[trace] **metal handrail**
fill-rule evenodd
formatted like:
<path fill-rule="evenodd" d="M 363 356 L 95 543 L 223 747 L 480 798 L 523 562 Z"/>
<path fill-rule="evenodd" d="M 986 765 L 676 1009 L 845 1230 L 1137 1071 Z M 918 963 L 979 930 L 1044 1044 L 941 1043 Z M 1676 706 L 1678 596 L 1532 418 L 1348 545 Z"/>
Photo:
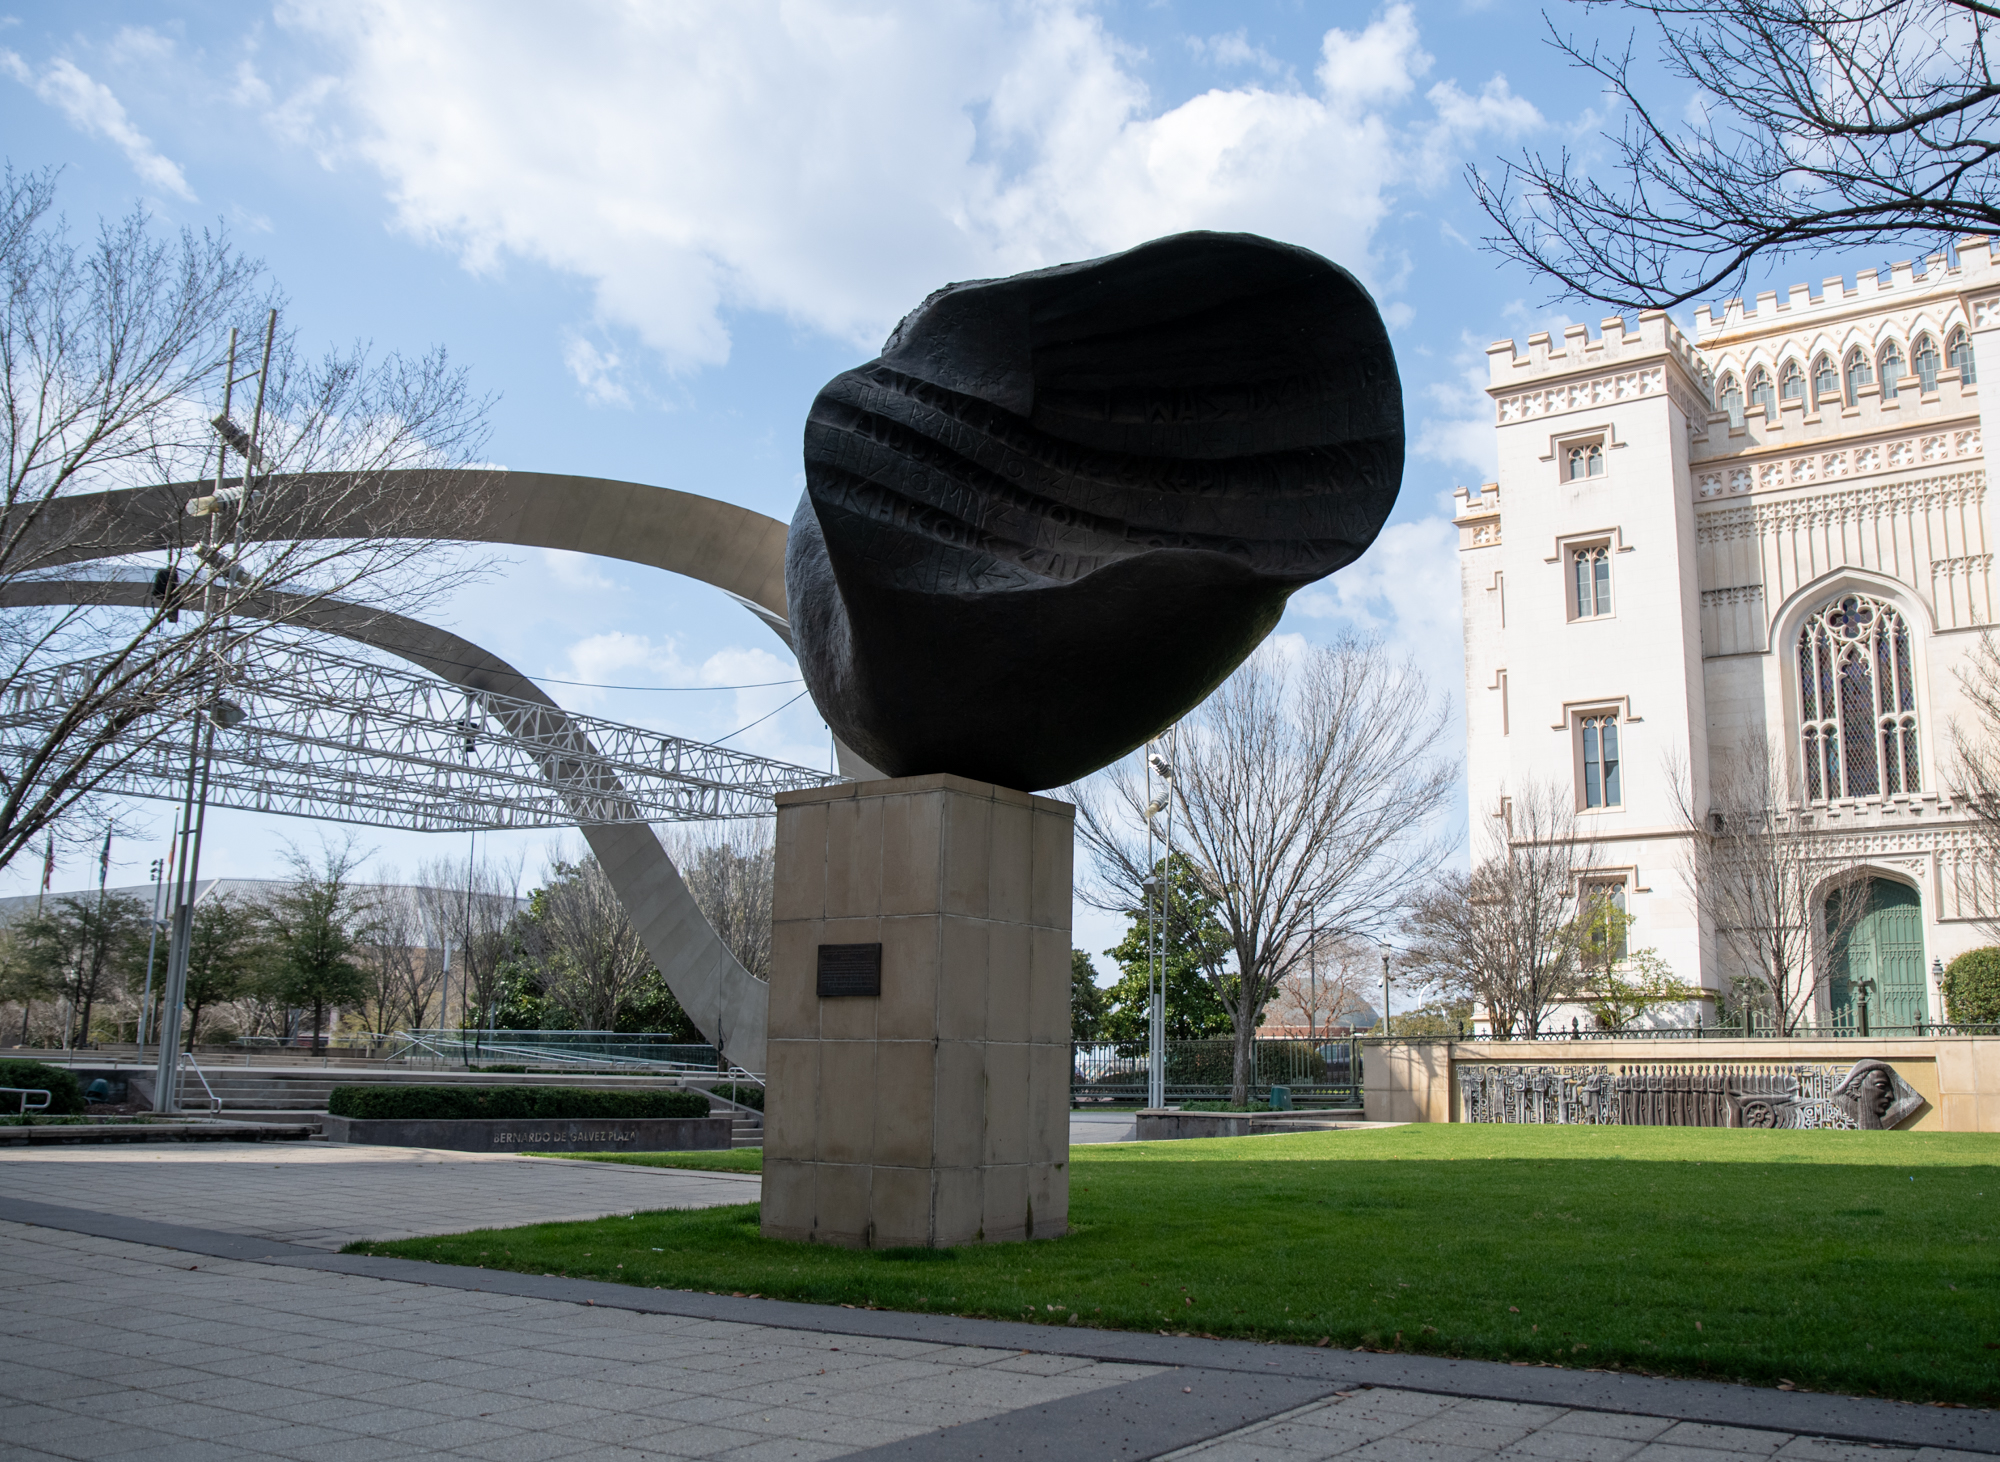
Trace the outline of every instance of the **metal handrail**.
<path fill-rule="evenodd" d="M 191 1069 L 201 1084 L 208 1098 L 210 1115 L 218 1115 L 222 1110 L 222 1102 L 216 1095 L 191 1052 L 186 1052 L 182 1057 L 188 1069 Z"/>
<path fill-rule="evenodd" d="M 48 1089 L 0 1087 L 0 1097 L 14 1095 L 20 1097 L 19 1110 L 16 1114 L 24 1117 L 32 1111 L 46 1111 L 51 1101 L 51 1093 Z M 41 1102 L 30 1105 L 28 1098 L 36 1095 L 41 1096 Z"/>

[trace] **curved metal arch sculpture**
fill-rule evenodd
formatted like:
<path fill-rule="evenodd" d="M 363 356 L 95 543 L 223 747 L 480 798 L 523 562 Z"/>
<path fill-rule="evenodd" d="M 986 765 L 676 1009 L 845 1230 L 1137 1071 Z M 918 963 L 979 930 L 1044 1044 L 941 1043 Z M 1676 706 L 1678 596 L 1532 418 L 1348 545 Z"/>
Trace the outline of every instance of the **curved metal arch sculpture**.
<path fill-rule="evenodd" d="M 711 927 L 649 824 L 581 824 L 580 829 L 671 991 L 704 1036 L 736 1066 L 760 1074 L 764 1068 L 769 988 L 744 968 Z M 484 691 L 562 711 L 531 680 L 499 657 L 452 633 L 406 617 L 327 600 L 305 605 L 276 594 L 266 597 L 268 611 L 315 630 L 389 652 L 475 694 Z M 48 579 L 17 582 L 0 590 L 0 608 L 68 604 L 145 608 L 151 588 L 149 581 L 117 579 Z"/>
<path fill-rule="evenodd" d="M 784 575 L 787 526 L 758 512 L 694 494 L 613 479 L 495 469 L 423 470 L 375 473 L 371 493 L 340 497 L 352 506 L 343 518 L 314 525 L 318 536 L 364 538 L 378 533 L 373 508 L 395 496 L 399 483 L 421 481 L 431 492 L 458 480 L 481 508 L 455 541 L 559 549 L 619 559 L 697 579 L 723 590 L 789 642 Z M 62 498 L 46 506 L 20 553 L 49 568 L 130 554 L 177 547 L 186 502 L 213 489 L 207 482 L 187 482 Z M 286 486 L 329 479 L 331 474 L 276 474 L 259 480 L 258 534 L 283 538 L 293 526 L 285 517 Z"/>

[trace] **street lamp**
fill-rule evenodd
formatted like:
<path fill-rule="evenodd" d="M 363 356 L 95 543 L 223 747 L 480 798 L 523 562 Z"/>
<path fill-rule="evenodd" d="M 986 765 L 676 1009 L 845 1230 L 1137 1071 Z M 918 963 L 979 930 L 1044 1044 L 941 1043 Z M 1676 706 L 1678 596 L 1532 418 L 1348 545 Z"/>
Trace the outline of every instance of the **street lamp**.
<path fill-rule="evenodd" d="M 1385 1038 L 1391 1034 L 1390 1019 L 1390 971 L 1393 948 L 1385 941 L 1380 947 L 1382 957 L 1383 983 L 1383 1001 L 1382 1018 L 1383 1034 Z"/>

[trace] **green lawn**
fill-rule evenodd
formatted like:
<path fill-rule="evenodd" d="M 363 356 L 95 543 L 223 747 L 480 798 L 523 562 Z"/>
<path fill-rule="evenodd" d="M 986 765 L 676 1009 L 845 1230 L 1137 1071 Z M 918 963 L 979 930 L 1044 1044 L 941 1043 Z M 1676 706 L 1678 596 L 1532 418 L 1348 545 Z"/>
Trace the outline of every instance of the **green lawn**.
<path fill-rule="evenodd" d="M 752 1205 L 354 1246 L 359 1251 L 664 1287 L 1061 1323 L 1244 1337 L 1705 1376 L 1925 1400 L 2000 1403 L 2000 1135 L 1455 1125 L 1073 1148 L 1071 1235 L 1055 1241 L 940 1251 L 856 1252 L 762 1240 Z"/>

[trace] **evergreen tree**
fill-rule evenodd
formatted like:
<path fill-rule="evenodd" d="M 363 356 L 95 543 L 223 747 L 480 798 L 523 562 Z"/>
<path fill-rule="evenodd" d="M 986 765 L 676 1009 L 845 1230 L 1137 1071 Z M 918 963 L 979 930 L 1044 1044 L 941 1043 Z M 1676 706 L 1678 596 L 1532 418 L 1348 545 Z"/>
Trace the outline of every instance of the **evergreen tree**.
<path fill-rule="evenodd" d="M 192 918 L 185 997 L 187 1014 L 186 1047 L 192 1053 L 197 1042 L 202 1016 L 214 1006 L 241 998 L 266 977 L 269 954 L 260 937 L 261 911 L 223 896 L 213 896 L 197 904 Z M 143 983 L 143 966 L 136 972 L 135 981 Z"/>
<path fill-rule="evenodd" d="M 361 895 L 350 879 L 361 858 L 350 842 L 338 849 L 326 846 L 317 864 L 294 848 L 289 856 L 293 878 L 271 896 L 262 913 L 271 940 L 276 988 L 289 1004 L 312 1008 L 313 1049 L 319 1049 L 326 1009 L 364 1000 L 368 985 L 366 972 L 354 957 L 359 945 L 359 928 L 366 911 Z"/>
<path fill-rule="evenodd" d="M 1227 967 L 1233 948 L 1228 934 L 1215 914 L 1215 901 L 1204 888 L 1191 861 L 1181 854 L 1173 855 L 1167 906 L 1162 924 L 1166 973 L 1166 1039 L 1179 1041 L 1230 1035 L 1233 1028 L 1228 1008 L 1215 985 L 1231 986 Z M 1110 1007 L 1101 1018 L 1099 1039 L 1142 1044 L 1147 1039 L 1149 957 L 1158 958 L 1153 938 L 1155 916 L 1160 913 L 1156 895 L 1145 907 L 1126 910 L 1130 922 L 1124 939 L 1107 953 L 1119 966 L 1122 976 L 1106 993 Z M 1167 863 L 1163 858 L 1153 871 L 1156 878 Z"/>
<path fill-rule="evenodd" d="M 1108 1005 L 1108 993 L 1097 985 L 1094 965 L 1086 951 L 1072 949 L 1072 1042 L 1091 1042 L 1101 1039 L 1100 1031 Z"/>

